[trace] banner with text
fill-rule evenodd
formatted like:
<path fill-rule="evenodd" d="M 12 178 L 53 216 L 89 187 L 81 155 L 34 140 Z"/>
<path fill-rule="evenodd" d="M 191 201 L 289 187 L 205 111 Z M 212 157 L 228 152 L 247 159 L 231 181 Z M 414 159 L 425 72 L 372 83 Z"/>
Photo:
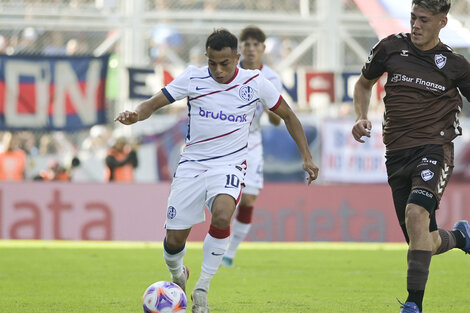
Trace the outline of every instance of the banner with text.
<path fill-rule="evenodd" d="M 96 57 L 90 56 L 67 57 L 63 56 L 51 57 L 18 55 L 14 56 L 0 55 L 0 130 L 34 129 L 49 130 L 66 130 L 71 131 L 90 127 L 96 124 L 102 124 L 106 122 L 105 109 L 105 86 L 109 56 Z"/>
<path fill-rule="evenodd" d="M 165 235 L 164 224 L 167 212 L 167 200 L 170 189 L 170 183 L 146 184 L 91 184 L 49 183 L 32 182 L 34 183 L 0 183 L 0 239 L 86 240 L 97 240 L 162 241 Z M 302 183 L 267 183 L 257 199 L 252 228 L 246 240 L 255 241 L 347 241 L 370 242 L 404 242 L 404 237 L 396 219 L 390 188 L 384 184 L 364 184 L 332 186 L 307 185 Z M 437 213 L 439 227 L 450 229 L 457 220 L 470 218 L 470 209 L 466 204 L 470 202 L 470 184 L 450 184 L 446 190 Z M 189 239 L 193 241 L 203 241 L 208 231 L 210 223 L 210 213 L 206 212 L 206 222 L 193 226 Z"/>
<path fill-rule="evenodd" d="M 321 175 L 324 180 L 329 182 L 354 183 L 387 183 L 385 163 L 385 147 L 382 140 L 382 131 L 380 121 L 372 121 L 373 125 L 370 138 L 363 137 L 365 143 L 360 143 L 355 140 L 351 133 L 352 128 L 355 123 L 353 119 L 329 119 L 323 121 L 321 129 L 322 145 L 321 153 L 322 159 Z"/>

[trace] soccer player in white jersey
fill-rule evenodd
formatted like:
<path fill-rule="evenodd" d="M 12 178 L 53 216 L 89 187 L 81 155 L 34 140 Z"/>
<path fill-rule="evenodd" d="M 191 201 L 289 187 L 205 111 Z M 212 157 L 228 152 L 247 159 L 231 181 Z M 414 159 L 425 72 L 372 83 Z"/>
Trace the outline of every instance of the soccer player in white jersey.
<path fill-rule="evenodd" d="M 233 260 L 240 244 L 244 239 L 250 230 L 255 200 L 263 186 L 263 151 L 260 121 L 263 112 L 267 112 L 270 123 L 274 125 L 280 125 L 280 117 L 276 114 L 266 109 L 261 102 L 257 102 L 256 113 L 250 128 L 248 144 L 247 171 L 245 178 L 245 184 L 235 218 L 232 224 L 231 230 L 230 243 L 222 261 L 222 266 L 229 267 L 233 267 Z M 241 53 L 242 58 L 238 66 L 245 69 L 257 69 L 261 71 L 262 75 L 272 83 L 280 93 L 282 90 L 282 83 L 278 74 L 272 69 L 264 64 L 262 58 L 266 47 L 264 43 L 266 39 L 265 33 L 258 26 L 247 26 L 241 32 L 239 37 Z"/>
<path fill-rule="evenodd" d="M 237 67 L 240 56 L 237 52 L 238 42 L 236 36 L 224 29 L 217 29 L 207 38 L 206 45 L 207 66 L 200 68 L 190 66 L 180 75 L 154 96 L 138 105 L 135 111 L 126 111 L 119 113 L 115 120 L 127 125 L 147 119 L 155 111 L 177 100 L 187 98 L 189 121 L 186 144 L 172 182 L 165 225 L 166 237 L 163 243 L 164 249 L 163 255 L 174 282 L 185 290 L 188 274 L 187 268 L 182 263 L 186 251 L 185 244 L 192 226 L 205 221 L 204 206 L 212 212 L 211 225 L 203 244 L 203 258 L 200 277 L 191 295 L 193 313 L 204 313 L 209 312 L 207 297 L 211 280 L 217 271 L 227 247 L 229 239 L 231 218 L 240 198 L 246 165 L 249 128 L 259 101 L 281 117 L 298 147 L 303 159 L 303 168 L 308 174 L 308 183 L 317 178 L 319 169 L 312 159 L 303 129 L 298 119 L 281 96 L 278 90 L 256 70 L 244 70 Z"/>

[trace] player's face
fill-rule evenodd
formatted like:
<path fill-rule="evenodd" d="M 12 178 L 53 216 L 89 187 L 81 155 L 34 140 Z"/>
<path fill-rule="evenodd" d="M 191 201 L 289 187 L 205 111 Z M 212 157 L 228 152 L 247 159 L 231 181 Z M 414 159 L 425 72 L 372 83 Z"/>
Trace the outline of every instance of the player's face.
<path fill-rule="evenodd" d="M 446 25 L 447 21 L 446 15 L 441 13 L 433 15 L 430 11 L 419 6 L 414 5 L 411 12 L 411 17 L 410 21 L 411 27 L 411 39 L 414 45 L 418 48 L 422 50 L 427 50 L 431 49 L 436 46 L 439 42 L 439 33 L 442 28 Z"/>
<path fill-rule="evenodd" d="M 241 43 L 241 53 L 243 57 L 243 60 L 250 64 L 259 64 L 259 66 L 262 62 L 262 56 L 265 50 L 265 44 L 257 40 L 252 38 L 249 38 L 242 42 Z"/>
<path fill-rule="evenodd" d="M 240 54 L 238 54 L 229 47 L 226 47 L 219 51 L 212 49 L 208 46 L 206 53 L 207 58 L 208 56 L 208 64 L 211 75 L 218 83 L 225 83 L 231 79 L 235 73 L 236 68 L 239 60 Z"/>

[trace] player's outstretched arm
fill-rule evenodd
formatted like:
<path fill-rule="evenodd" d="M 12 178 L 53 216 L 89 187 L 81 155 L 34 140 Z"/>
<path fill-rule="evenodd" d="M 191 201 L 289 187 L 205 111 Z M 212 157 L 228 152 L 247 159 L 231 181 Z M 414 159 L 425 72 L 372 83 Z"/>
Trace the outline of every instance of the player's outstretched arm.
<path fill-rule="evenodd" d="M 314 162 L 311 155 L 303 127 L 297 117 L 286 102 L 281 97 L 281 103 L 275 111 L 275 113 L 283 119 L 290 134 L 296 143 L 301 154 L 303 161 L 303 168 L 308 174 L 308 184 L 309 184 L 318 177 L 319 168 Z"/>
<path fill-rule="evenodd" d="M 140 103 L 134 111 L 129 111 L 127 110 L 118 114 L 118 115 L 114 120 L 122 123 L 123 124 L 128 125 L 136 123 L 136 122 L 144 120 L 150 117 L 152 113 L 161 108 L 169 104 L 170 102 L 166 96 L 164 95 L 162 91 L 160 91 L 149 99 L 144 101 Z"/>
<path fill-rule="evenodd" d="M 356 114 L 356 122 L 352 129 L 352 134 L 356 141 L 364 143 L 364 140 L 360 138 L 363 136 L 370 137 L 370 131 L 372 127 L 371 121 L 369 120 L 367 116 L 370 103 L 371 91 L 373 86 L 378 79 L 370 80 L 366 79 L 362 74 L 355 85 L 353 98 L 354 106 Z"/>

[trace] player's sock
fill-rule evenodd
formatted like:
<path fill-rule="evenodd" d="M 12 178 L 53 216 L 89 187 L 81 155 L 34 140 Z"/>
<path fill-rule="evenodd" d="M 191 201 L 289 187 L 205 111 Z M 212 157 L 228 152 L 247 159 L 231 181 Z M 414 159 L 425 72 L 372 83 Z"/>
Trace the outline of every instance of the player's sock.
<path fill-rule="evenodd" d="M 429 273 L 429 268 L 432 256 L 432 251 L 418 250 L 409 250 L 407 257 L 408 262 L 407 283 L 407 289 L 409 294 L 406 302 L 412 302 L 416 303 L 422 312 L 422 305 L 424 294 L 424 292 L 428 277 Z"/>
<path fill-rule="evenodd" d="M 166 242 L 166 237 L 163 242 L 164 249 L 163 250 L 163 254 L 168 268 L 173 277 L 178 276 L 183 274 L 183 258 L 186 252 L 186 245 L 179 249 L 175 250 L 173 250 L 169 249 Z"/>
<path fill-rule="evenodd" d="M 230 232 L 230 227 L 224 229 L 220 229 L 211 225 L 209 232 L 206 236 L 203 245 L 203 258 L 201 276 L 196 284 L 195 289 L 200 289 L 208 291 L 210 282 L 212 278 L 216 273 L 221 263 L 223 257 L 227 248 Z"/>
<path fill-rule="evenodd" d="M 209 288 L 212 277 L 213 279 L 214 274 L 210 274 L 202 270 L 198 281 L 197 282 L 194 288 L 194 290 L 199 289 L 203 290 L 207 292 L 209 291 Z"/>
<path fill-rule="evenodd" d="M 236 219 L 237 220 L 242 223 L 246 224 L 250 224 L 252 219 L 253 211 L 254 207 L 252 206 L 241 205 L 238 207 Z"/>
<path fill-rule="evenodd" d="M 230 239 L 230 243 L 228 248 L 225 254 L 225 257 L 232 259 L 234 258 L 237 251 L 238 247 L 240 244 L 244 239 L 249 232 L 251 228 L 251 223 L 248 224 L 240 222 L 236 218 L 232 224 L 232 233 Z"/>
<path fill-rule="evenodd" d="M 449 231 L 444 229 L 438 229 L 439 234 L 441 238 L 441 244 L 439 248 L 437 250 L 435 254 L 441 254 L 447 251 L 456 247 L 457 241 L 455 233 L 453 231 Z"/>
<path fill-rule="evenodd" d="M 407 299 L 406 302 L 414 302 L 418 307 L 421 313 L 422 311 L 422 305 L 424 294 L 424 290 L 408 290 L 408 292 L 409 294 Z"/>

